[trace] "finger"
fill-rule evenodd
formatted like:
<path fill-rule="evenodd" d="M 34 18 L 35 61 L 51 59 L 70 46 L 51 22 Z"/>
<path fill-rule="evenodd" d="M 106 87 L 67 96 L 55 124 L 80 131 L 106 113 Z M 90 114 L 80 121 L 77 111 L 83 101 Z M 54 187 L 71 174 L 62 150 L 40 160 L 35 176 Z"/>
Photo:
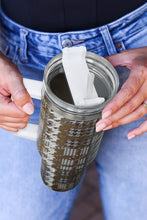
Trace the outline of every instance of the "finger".
<path fill-rule="evenodd" d="M 20 117 L 20 118 L 25 117 L 28 115 L 25 113 L 16 106 L 16 105 L 10 98 L 6 97 L 0 97 L 0 116 L 4 116 L 17 118 Z"/>
<path fill-rule="evenodd" d="M 114 67 L 121 66 L 125 66 L 130 69 L 131 67 L 132 58 L 130 61 L 130 57 L 128 60 L 128 56 L 125 52 L 125 51 L 123 52 L 109 56 L 105 57 Z"/>
<path fill-rule="evenodd" d="M 147 118 L 140 126 L 134 129 L 129 132 L 128 132 L 127 136 L 129 140 L 135 137 L 136 136 L 138 136 L 146 132 L 147 132 Z"/>
<path fill-rule="evenodd" d="M 147 110 L 144 106 L 143 103 L 140 107 L 139 105 L 139 108 L 135 110 L 135 111 L 130 114 L 129 114 L 125 117 L 119 120 L 119 124 L 121 125 L 126 124 L 132 122 L 136 120 L 138 120 L 143 117 L 143 116 L 147 114 Z"/>
<path fill-rule="evenodd" d="M 11 94 L 14 101 L 17 106 L 26 113 L 28 114 L 32 114 L 34 110 L 33 102 L 23 83 L 23 79 L 19 71 L 15 65 L 6 57 L 1 53 L 0 54 L 0 66 L 1 72 L 0 77 L 1 87 L 5 89 L 6 89 L 7 92 Z"/>
<path fill-rule="evenodd" d="M 130 69 L 132 67 L 132 63 L 136 56 L 136 51 L 134 54 L 134 49 L 130 49 L 126 50 L 120 53 L 105 57 L 114 67 L 119 66 L 125 66 Z M 135 50 L 137 51 L 137 47 Z"/>
<path fill-rule="evenodd" d="M 0 125 L 3 126 L 10 127 L 8 128 L 22 129 L 26 127 L 27 125 L 27 123 L 1 123 Z"/>
<path fill-rule="evenodd" d="M 16 128 L 12 128 L 2 125 L 0 125 L 1 128 L 7 131 L 16 132 L 18 132 L 18 129 Z"/>
<path fill-rule="evenodd" d="M 16 105 L 26 113 L 30 115 L 31 114 L 34 112 L 34 107 L 33 102 L 29 94 L 24 86 L 22 77 L 21 76 L 20 74 L 18 77 L 13 77 L 10 82 L 9 85 L 9 89 L 12 95 L 12 97 Z"/>
<path fill-rule="evenodd" d="M 116 121 L 117 121 L 133 112 L 136 109 L 142 104 L 145 98 L 145 95 L 143 94 L 146 89 L 146 87 L 144 91 L 144 87 L 141 87 L 141 88 L 136 95 L 125 104 L 123 104 L 125 105 L 121 107 L 116 113 L 112 114 L 112 116 L 106 118 L 106 120 L 109 120 L 110 118 L 110 123 L 107 124 L 114 123 Z"/>
<path fill-rule="evenodd" d="M 102 118 L 104 119 L 111 115 L 115 112 L 117 111 L 126 103 L 136 94 L 143 84 L 144 82 L 144 78 L 139 76 L 141 75 L 139 74 L 138 73 L 139 70 L 136 70 L 133 69 L 129 77 L 122 87 L 121 89 L 111 102 L 105 107 L 102 113 Z M 135 72 L 137 71 L 137 73 Z"/>
<path fill-rule="evenodd" d="M 10 96 L 10 92 L 9 92 L 3 88 L 0 88 L 0 96 Z"/>
<path fill-rule="evenodd" d="M 103 129 L 105 130 L 109 130 L 108 129 L 118 127 L 118 126 L 130 123 L 136 120 L 138 120 L 143 117 L 143 116 L 147 114 L 147 108 L 145 108 L 143 104 L 133 112 L 129 114 L 125 117 L 121 118 L 120 120 L 116 121 L 109 126 L 111 127 L 107 126 Z"/>
<path fill-rule="evenodd" d="M 1 82 L 1 87 L 5 89 L 6 89 L 7 92 L 11 94 L 14 101 L 16 105 L 28 114 L 32 114 L 34 110 L 33 102 L 23 83 L 23 79 L 19 71 L 15 65 L 8 59 L 3 55 L 1 53 L 1 59 L 0 66 L 2 73 L 6 73 L 5 74 L 1 74 L 0 80 Z"/>
<path fill-rule="evenodd" d="M 19 123 L 28 122 L 29 118 L 30 118 L 28 114 L 26 117 L 18 118 L 11 117 L 3 116 L 0 115 L 0 123 L 8 122 L 11 123 Z"/>
<path fill-rule="evenodd" d="M 130 123 L 131 122 L 139 119 L 144 116 L 147 112 L 147 108 L 143 106 L 145 105 L 143 104 L 138 107 L 140 108 L 138 108 L 133 112 L 122 118 L 118 120 L 114 120 L 114 117 L 113 116 L 107 117 L 109 118 L 99 120 L 96 124 L 96 132 L 98 132 L 102 130 L 108 130 L 108 129 L 116 127 L 121 125 Z"/>

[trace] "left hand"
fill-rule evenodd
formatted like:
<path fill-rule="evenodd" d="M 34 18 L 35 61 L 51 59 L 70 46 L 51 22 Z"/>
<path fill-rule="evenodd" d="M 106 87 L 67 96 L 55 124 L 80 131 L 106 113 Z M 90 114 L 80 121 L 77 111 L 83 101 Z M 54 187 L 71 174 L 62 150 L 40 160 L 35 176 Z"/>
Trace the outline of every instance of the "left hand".
<path fill-rule="evenodd" d="M 102 112 L 102 118 L 96 125 L 96 131 L 107 130 L 122 125 L 126 124 L 139 119 L 144 116 L 147 112 L 147 47 L 141 47 L 143 48 L 130 49 L 118 54 L 107 57 L 106 58 L 114 67 L 119 66 L 125 66 L 131 70 L 129 77 L 123 85 L 121 89 L 111 102 L 106 106 Z M 146 120 L 138 127 L 130 131 L 127 135 L 128 139 L 129 139 L 147 132 L 147 117 Z"/>

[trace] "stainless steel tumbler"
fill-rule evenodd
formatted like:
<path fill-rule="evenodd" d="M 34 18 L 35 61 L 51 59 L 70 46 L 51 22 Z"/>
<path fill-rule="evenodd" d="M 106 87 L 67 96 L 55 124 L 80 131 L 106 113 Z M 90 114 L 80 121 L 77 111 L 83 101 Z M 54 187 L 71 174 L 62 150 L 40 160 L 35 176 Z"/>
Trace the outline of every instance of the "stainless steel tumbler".
<path fill-rule="evenodd" d="M 37 142 L 38 149 L 42 158 L 41 175 L 44 182 L 48 187 L 56 191 L 66 191 L 75 187 L 80 181 L 86 166 L 93 161 L 97 154 L 103 134 L 103 132 L 95 133 L 95 124 L 101 117 L 101 113 L 103 109 L 112 99 L 115 95 L 117 91 L 119 83 L 117 74 L 114 68 L 107 60 L 102 57 L 87 51 L 86 60 L 90 72 L 95 74 L 94 83 L 98 95 L 105 98 L 105 102 L 99 105 L 95 105 L 87 107 L 79 107 L 74 105 L 66 79 L 62 63 L 62 54 L 55 56 L 47 65 L 44 73 L 43 88 L 42 90 L 40 115 Z"/>

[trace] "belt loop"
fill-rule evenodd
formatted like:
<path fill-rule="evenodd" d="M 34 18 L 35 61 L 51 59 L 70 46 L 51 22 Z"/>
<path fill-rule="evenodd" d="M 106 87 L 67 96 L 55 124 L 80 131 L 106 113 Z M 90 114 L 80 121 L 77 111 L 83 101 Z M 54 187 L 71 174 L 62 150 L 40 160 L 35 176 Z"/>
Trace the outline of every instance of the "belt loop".
<path fill-rule="evenodd" d="M 28 31 L 24 30 L 25 29 L 20 29 L 20 58 L 22 62 L 28 62 L 27 51 L 27 39 Z"/>
<path fill-rule="evenodd" d="M 112 37 L 107 26 L 102 26 L 104 27 L 100 28 L 100 32 L 102 36 L 108 53 L 108 55 L 112 55 L 117 53 L 117 51 L 113 42 Z"/>

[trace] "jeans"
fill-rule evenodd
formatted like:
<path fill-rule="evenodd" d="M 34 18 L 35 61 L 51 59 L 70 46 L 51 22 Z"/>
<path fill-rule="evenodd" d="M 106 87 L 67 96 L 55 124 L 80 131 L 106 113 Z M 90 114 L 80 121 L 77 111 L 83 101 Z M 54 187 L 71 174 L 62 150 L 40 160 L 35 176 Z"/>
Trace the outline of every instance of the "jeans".
<path fill-rule="evenodd" d="M 118 53 L 126 49 L 130 49 L 138 47 L 147 46 L 147 3 L 136 10 L 109 24 L 89 30 L 60 33 L 49 33 L 32 30 L 22 26 L 14 22 L 10 19 L 1 11 L 0 50 L 10 59 L 16 64 L 23 77 L 39 80 L 42 80 L 45 66 L 52 57 L 62 52 L 63 47 L 68 46 L 86 46 L 87 50 L 93 52 L 102 56 L 106 56 Z M 72 190 L 65 192 L 54 192 L 44 185 L 40 175 L 41 159 L 37 149 L 36 142 L 17 137 L 7 131 L 0 129 L 0 219 L 9 220 L 68 220 L 82 182 Z M 147 220 L 147 211 L 146 207 L 147 201 L 147 137 L 147 133 L 137 137 L 129 141 L 126 136 L 127 132 L 140 124 L 146 117 L 126 125 L 120 126 L 111 130 L 105 131 L 101 144 L 100 149 L 95 160 L 96 167 L 98 172 L 101 198 L 103 207 L 104 217 L 107 220 L 136 220 L 140 219 Z M 120 88 L 129 75 L 129 70 L 124 67 L 117 67 L 120 83 Z M 37 124 L 38 122 L 40 106 L 40 101 L 34 99 L 35 111 L 29 122 Z"/>

